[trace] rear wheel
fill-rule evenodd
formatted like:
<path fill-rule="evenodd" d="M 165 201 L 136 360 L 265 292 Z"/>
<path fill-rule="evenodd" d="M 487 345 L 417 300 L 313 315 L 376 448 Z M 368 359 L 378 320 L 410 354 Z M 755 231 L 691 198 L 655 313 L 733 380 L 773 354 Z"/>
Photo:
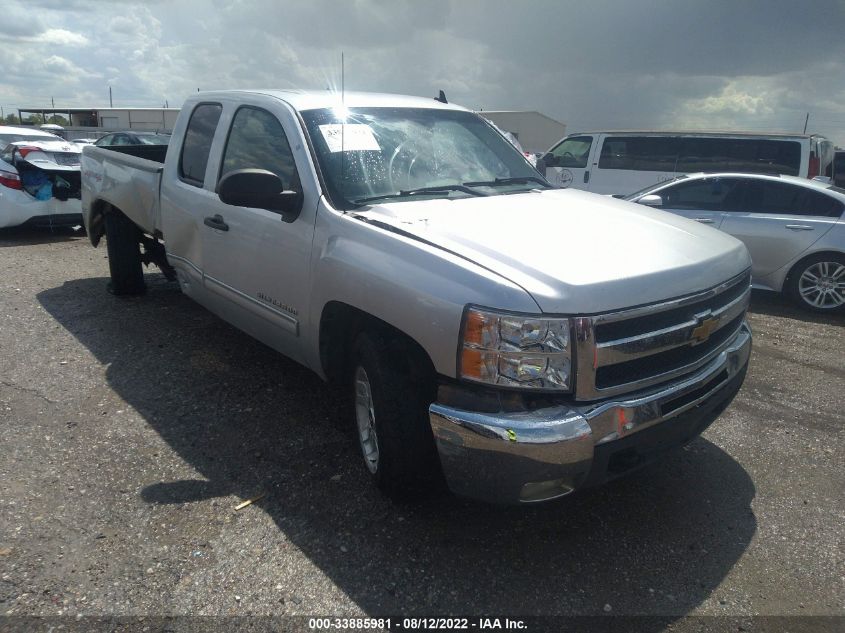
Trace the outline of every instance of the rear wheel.
<path fill-rule="evenodd" d="M 807 309 L 824 313 L 845 312 L 845 256 L 837 254 L 827 254 L 823 253 L 808 258 L 799 263 L 793 270 L 787 283 L 787 292 L 798 304 Z"/>
<path fill-rule="evenodd" d="M 393 499 L 415 498 L 441 489 L 440 467 L 428 418 L 428 406 L 434 398 L 433 375 L 424 367 L 426 360 L 421 359 L 404 343 L 379 333 L 367 332 L 358 336 L 353 349 L 351 380 L 357 436 L 365 466 L 378 487 Z"/>
<path fill-rule="evenodd" d="M 109 291 L 116 295 L 135 295 L 142 294 L 146 288 L 144 281 L 140 245 L 142 234 L 136 225 L 123 214 L 118 211 L 111 211 L 105 215 L 105 231 L 111 281 L 109 285 Z"/>

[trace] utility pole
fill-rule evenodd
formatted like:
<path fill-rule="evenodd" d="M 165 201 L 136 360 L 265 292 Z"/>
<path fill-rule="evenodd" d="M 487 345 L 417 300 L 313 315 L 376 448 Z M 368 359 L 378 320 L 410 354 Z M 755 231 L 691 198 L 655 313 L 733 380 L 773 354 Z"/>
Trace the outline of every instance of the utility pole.
<path fill-rule="evenodd" d="M 54 99 L 55 98 L 51 97 L 51 104 L 53 109 L 55 109 L 55 104 Z"/>
<path fill-rule="evenodd" d="M 109 86 L 109 91 L 110 107 L 113 107 L 112 88 L 113 87 Z"/>
<path fill-rule="evenodd" d="M 806 134 L 808 124 L 809 116 L 809 111 L 806 115 L 803 133 Z"/>

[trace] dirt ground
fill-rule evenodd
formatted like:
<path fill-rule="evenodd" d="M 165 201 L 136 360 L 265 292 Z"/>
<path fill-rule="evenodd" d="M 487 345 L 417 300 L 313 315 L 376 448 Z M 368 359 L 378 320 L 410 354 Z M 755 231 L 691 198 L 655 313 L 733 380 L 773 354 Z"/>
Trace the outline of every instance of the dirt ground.
<path fill-rule="evenodd" d="M 187 299 L 160 275 L 149 275 L 150 291 L 142 298 L 118 298 L 106 293 L 107 255 L 78 234 L 5 230 L 0 239 L 0 614 L 41 616 L 187 614 L 226 615 L 548 615 L 704 615 L 845 616 L 845 433 L 845 317 L 821 317 L 794 309 L 775 294 L 755 292 L 750 317 L 755 339 L 750 373 L 737 399 L 704 436 L 664 461 L 610 485 L 537 507 L 497 508 L 448 497 L 409 506 L 393 505 L 371 488 L 339 395 L 314 375 L 247 337 Z M 264 495 L 250 506 L 235 512 L 240 501 Z"/>

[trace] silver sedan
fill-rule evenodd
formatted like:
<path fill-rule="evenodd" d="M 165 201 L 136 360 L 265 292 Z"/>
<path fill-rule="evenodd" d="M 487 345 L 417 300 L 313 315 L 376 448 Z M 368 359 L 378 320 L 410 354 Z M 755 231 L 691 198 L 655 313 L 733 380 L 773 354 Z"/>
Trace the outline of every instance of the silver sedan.
<path fill-rule="evenodd" d="M 730 173 L 690 174 L 631 194 L 624 199 L 678 214 L 729 233 L 745 243 L 752 256 L 753 286 L 785 293 L 806 308 L 821 312 L 845 312 L 845 189 L 816 181 L 787 176 Z"/>

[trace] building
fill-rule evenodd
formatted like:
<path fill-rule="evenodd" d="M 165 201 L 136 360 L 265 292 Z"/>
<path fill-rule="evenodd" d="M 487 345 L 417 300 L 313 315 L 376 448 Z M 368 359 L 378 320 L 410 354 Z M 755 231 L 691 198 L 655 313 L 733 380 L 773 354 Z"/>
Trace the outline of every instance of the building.
<path fill-rule="evenodd" d="M 566 125 L 537 111 L 479 111 L 478 114 L 489 120 L 502 130 L 513 134 L 525 151 L 537 153 L 546 151 L 566 134 Z"/>
<path fill-rule="evenodd" d="M 71 122 L 64 128 L 68 139 L 102 136 L 106 132 L 114 130 L 127 130 L 132 129 L 152 131 L 172 131 L 180 108 L 174 108 L 40 108 L 35 107 L 17 109 L 21 121 L 32 115 L 41 115 L 45 121 L 56 114 Z"/>

